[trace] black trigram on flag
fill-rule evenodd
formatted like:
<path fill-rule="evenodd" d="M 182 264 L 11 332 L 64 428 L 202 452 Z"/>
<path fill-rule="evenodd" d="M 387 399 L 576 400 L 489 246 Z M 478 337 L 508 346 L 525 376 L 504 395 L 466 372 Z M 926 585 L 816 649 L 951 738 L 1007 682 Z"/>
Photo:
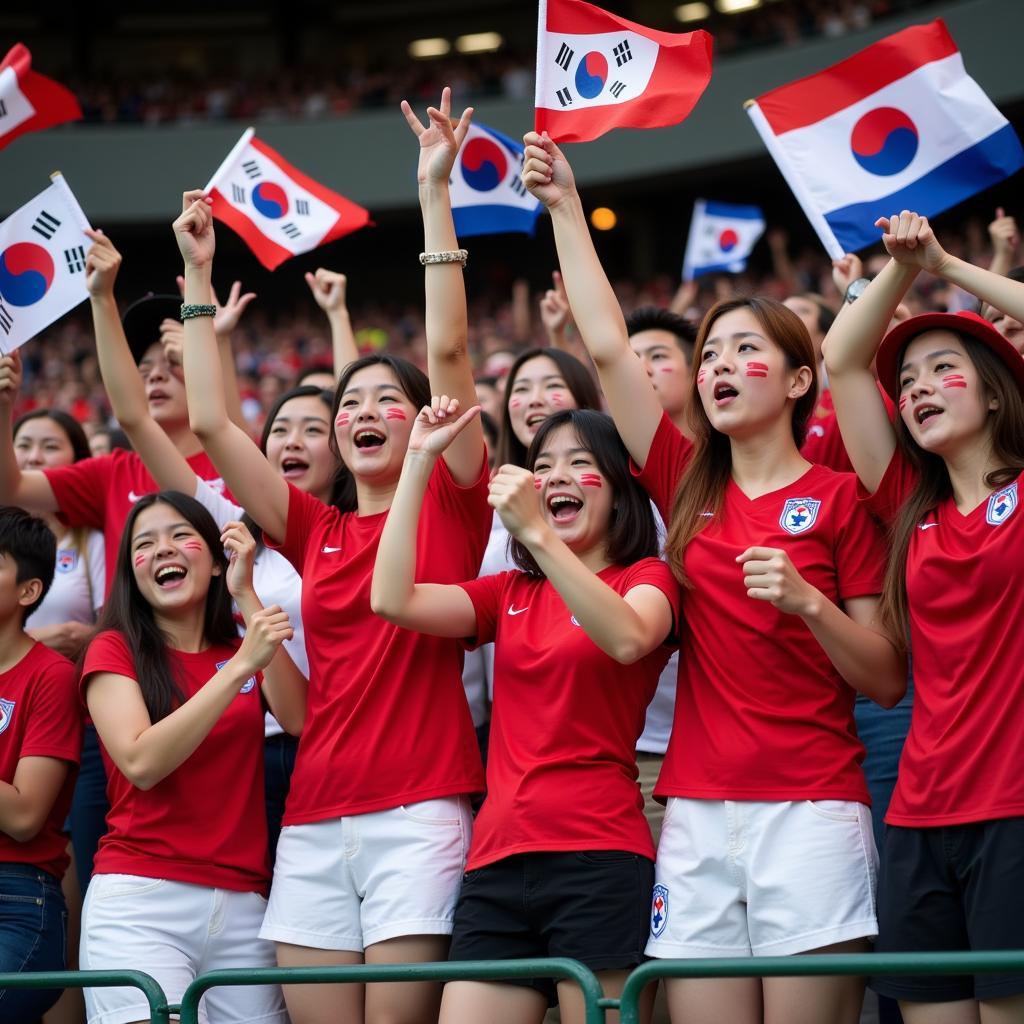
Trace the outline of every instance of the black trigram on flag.
<path fill-rule="evenodd" d="M 310 209 L 308 200 L 304 199 L 296 199 L 295 204 L 296 214 L 307 216 L 310 214 Z"/>
<path fill-rule="evenodd" d="M 244 188 L 236 184 L 232 184 L 231 188 L 232 192 L 232 201 L 239 205 L 244 205 L 246 201 L 246 192 Z"/>
<path fill-rule="evenodd" d="M 42 211 L 38 216 L 32 226 L 32 229 L 46 239 L 51 239 L 59 227 L 61 222 L 46 211 Z"/>
<path fill-rule="evenodd" d="M 570 106 L 573 102 L 572 94 L 568 88 L 564 88 L 557 90 L 556 95 L 562 107 Z"/>
<path fill-rule="evenodd" d="M 613 96 L 617 99 L 619 98 L 626 87 L 625 83 L 616 80 L 609 88 L 609 90 Z"/>
<path fill-rule="evenodd" d="M 527 193 L 527 189 L 523 184 L 519 175 L 518 174 L 509 179 L 508 186 L 511 190 L 521 197 L 524 197 Z M 520 162 L 520 168 L 522 165 L 523 161 L 521 157 Z"/>
<path fill-rule="evenodd" d="M 0 98 L 0 118 L 6 116 L 7 112 L 6 106 L 4 100 Z"/>
<path fill-rule="evenodd" d="M 0 329 L 2 329 L 5 334 L 9 334 L 13 325 L 13 318 L 11 314 L 0 301 Z"/>
<path fill-rule="evenodd" d="M 242 168 L 250 179 L 255 179 L 261 177 L 261 172 L 259 166 L 255 160 L 250 159 L 242 163 Z"/>
<path fill-rule="evenodd" d="M 634 59 L 629 45 L 628 39 L 624 39 L 622 42 L 613 47 L 612 53 L 615 59 L 617 68 Z"/>
<path fill-rule="evenodd" d="M 555 61 L 557 65 L 568 71 L 575 51 L 569 47 L 563 42 L 556 56 Z"/>
<path fill-rule="evenodd" d="M 64 254 L 67 268 L 70 273 L 78 273 L 83 271 L 85 267 L 85 253 L 83 245 L 64 250 Z"/>
<path fill-rule="evenodd" d="M 289 222 L 281 226 L 281 229 L 289 238 L 293 240 L 301 235 L 301 231 L 293 223 Z"/>

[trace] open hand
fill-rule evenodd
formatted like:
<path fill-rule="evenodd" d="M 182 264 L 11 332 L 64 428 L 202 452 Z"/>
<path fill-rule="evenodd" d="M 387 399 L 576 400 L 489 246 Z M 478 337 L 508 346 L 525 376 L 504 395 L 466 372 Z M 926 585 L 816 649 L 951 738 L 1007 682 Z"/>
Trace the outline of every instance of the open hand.
<path fill-rule="evenodd" d="M 451 91 L 449 87 L 444 87 L 439 108 L 427 107 L 428 124 L 424 126 L 405 99 L 401 103 L 401 109 L 410 128 L 419 140 L 420 150 L 417 172 L 418 184 L 447 184 L 453 168 L 456 157 L 470 126 L 473 108 L 466 108 L 457 123 L 453 126 L 450 116 L 451 110 Z"/>
<path fill-rule="evenodd" d="M 432 397 L 431 406 L 424 406 L 415 419 L 408 443 L 408 452 L 420 451 L 433 456 L 440 456 L 480 411 L 480 405 L 473 406 L 459 417 L 459 403 L 456 399 L 443 395 Z"/>

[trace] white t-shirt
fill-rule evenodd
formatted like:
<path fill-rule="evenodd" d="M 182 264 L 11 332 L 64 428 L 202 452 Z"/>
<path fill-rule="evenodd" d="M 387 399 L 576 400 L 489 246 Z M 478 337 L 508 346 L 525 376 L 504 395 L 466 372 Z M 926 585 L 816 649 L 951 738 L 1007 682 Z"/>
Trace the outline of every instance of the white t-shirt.
<path fill-rule="evenodd" d="M 52 584 L 42 603 L 28 618 L 25 624 L 27 630 L 74 621 L 88 625 L 93 625 L 104 600 L 105 588 L 105 545 L 102 531 L 92 530 L 86 534 L 85 551 L 79 551 L 72 546 L 72 535 L 69 533 L 58 539 L 56 565 Z"/>
<path fill-rule="evenodd" d="M 284 647 L 301 673 L 308 679 L 309 668 L 301 616 L 301 578 L 290 562 L 278 552 L 262 546 L 257 553 L 253 570 L 253 587 L 264 606 L 278 605 L 287 613 L 295 636 L 284 643 Z M 243 509 L 229 501 L 202 480 L 197 479 L 195 497 L 211 514 L 219 527 L 232 520 L 240 520 L 244 513 Z M 267 712 L 264 731 L 267 737 L 282 734 L 283 730 L 271 714 Z"/>

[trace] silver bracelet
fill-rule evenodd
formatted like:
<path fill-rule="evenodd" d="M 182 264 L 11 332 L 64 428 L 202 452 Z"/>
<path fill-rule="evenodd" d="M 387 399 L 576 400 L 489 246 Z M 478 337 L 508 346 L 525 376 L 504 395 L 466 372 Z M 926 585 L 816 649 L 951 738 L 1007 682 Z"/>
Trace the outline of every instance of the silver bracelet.
<path fill-rule="evenodd" d="M 464 267 L 468 259 L 468 250 L 462 248 L 455 250 L 436 252 L 420 252 L 419 259 L 421 265 L 435 264 L 458 263 Z"/>
<path fill-rule="evenodd" d="M 183 322 L 188 319 L 199 317 L 215 317 L 217 310 L 217 306 L 210 304 L 182 303 L 180 311 L 180 318 Z"/>

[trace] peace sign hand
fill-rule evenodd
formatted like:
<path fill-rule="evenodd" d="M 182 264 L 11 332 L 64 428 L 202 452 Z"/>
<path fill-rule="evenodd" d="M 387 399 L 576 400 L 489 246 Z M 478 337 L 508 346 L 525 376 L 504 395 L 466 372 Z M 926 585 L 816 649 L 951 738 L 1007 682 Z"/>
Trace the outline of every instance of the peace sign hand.
<path fill-rule="evenodd" d="M 453 126 L 450 116 L 451 110 L 451 88 L 445 87 L 442 92 L 440 108 L 427 107 L 428 124 L 424 126 L 406 100 L 401 101 L 401 109 L 411 130 L 418 137 L 420 145 L 417 179 L 420 185 L 439 185 L 447 183 L 452 171 L 456 157 L 470 126 L 473 108 L 466 108 L 457 123 Z"/>

